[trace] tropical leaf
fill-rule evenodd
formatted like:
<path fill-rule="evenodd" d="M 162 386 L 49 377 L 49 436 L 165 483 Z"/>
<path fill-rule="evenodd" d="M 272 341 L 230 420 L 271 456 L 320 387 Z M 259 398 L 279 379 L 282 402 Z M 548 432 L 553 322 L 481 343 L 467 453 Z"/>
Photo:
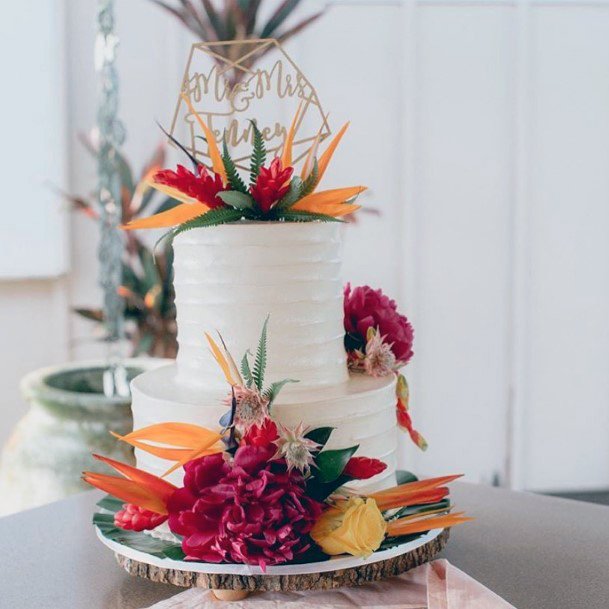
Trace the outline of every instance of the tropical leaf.
<path fill-rule="evenodd" d="M 178 551 L 175 549 L 180 549 L 180 545 L 172 542 L 153 537 L 143 532 L 124 530 L 109 524 L 106 517 L 110 516 L 113 520 L 113 515 L 105 514 L 95 514 L 93 518 L 93 524 L 99 528 L 101 532 L 106 538 L 133 549 L 147 553 L 165 559 L 167 551 Z"/>
<path fill-rule="evenodd" d="M 317 454 L 315 458 L 315 463 L 317 467 L 315 477 L 324 483 L 328 483 L 334 481 L 341 475 L 349 460 L 360 446 L 356 445 L 349 448 L 323 451 Z"/>
<path fill-rule="evenodd" d="M 317 159 L 314 159 L 312 169 L 310 173 L 302 183 L 301 188 L 299 194 L 299 198 L 303 198 L 313 193 L 317 185 L 318 181 L 319 172 L 319 168 Z"/>
<path fill-rule="evenodd" d="M 279 393 L 284 386 L 289 383 L 296 383 L 300 381 L 293 379 L 284 379 L 277 382 L 272 383 L 272 385 L 264 391 L 263 396 L 269 400 L 269 407 L 273 404 Z"/>
<path fill-rule="evenodd" d="M 164 557 L 168 558 L 172 560 L 181 561 L 185 560 L 186 556 L 182 549 L 180 545 L 173 545 L 163 550 Z"/>
<path fill-rule="evenodd" d="M 101 508 L 110 512 L 115 513 L 119 511 L 123 508 L 124 502 L 121 500 L 111 495 L 107 495 L 99 501 L 96 505 Z"/>
<path fill-rule="evenodd" d="M 270 38 L 273 34 L 283 23 L 300 3 L 301 0 L 284 0 L 266 23 L 260 35 L 261 38 Z"/>
<path fill-rule="evenodd" d="M 262 329 L 254 362 L 254 365 L 252 374 L 255 384 L 259 391 L 262 391 L 264 382 L 264 377 L 267 361 L 267 329 L 269 317 L 267 316 Z"/>
<path fill-rule="evenodd" d="M 311 440 L 317 443 L 323 448 L 326 444 L 335 428 L 333 427 L 320 427 L 310 430 L 305 436 L 306 438 Z"/>
<path fill-rule="evenodd" d="M 170 231 L 170 235 L 172 239 L 179 234 L 192 229 L 203 227 L 215 226 L 239 220 L 243 217 L 242 211 L 227 207 L 223 208 L 216 208 L 209 211 L 204 214 L 193 219 L 185 222 L 179 226 Z"/>
<path fill-rule="evenodd" d="M 392 520 L 416 514 L 440 510 L 448 510 L 450 507 L 450 500 L 446 499 L 438 502 L 405 507 L 401 508 L 396 512 L 390 515 Z"/>
<path fill-rule="evenodd" d="M 312 477 L 307 480 L 307 496 L 315 500 L 322 502 L 326 500 L 332 493 L 348 482 L 351 478 L 341 475 L 331 482 L 324 482 L 320 481 L 319 477 Z"/>
<path fill-rule="evenodd" d="M 226 204 L 236 209 L 242 210 L 245 209 L 252 209 L 255 203 L 254 199 L 249 194 L 235 190 L 227 191 L 219 192 L 218 195 Z"/>
<path fill-rule="evenodd" d="M 195 172 L 200 164 L 201 164 L 191 152 L 187 149 L 172 135 L 167 131 L 164 128 L 161 124 L 157 122 L 157 125 L 170 141 L 175 145 L 189 158 L 192 163 L 195 170 Z"/>
<path fill-rule="evenodd" d="M 241 361 L 241 371 L 244 379 L 248 388 L 250 388 L 254 381 L 249 362 L 249 357 L 250 353 L 248 350 L 244 355 Z"/>
<path fill-rule="evenodd" d="M 412 482 L 418 481 L 418 477 L 411 472 L 403 470 L 396 470 L 396 479 L 397 485 L 400 485 Z"/>
<path fill-rule="evenodd" d="M 277 204 L 275 207 L 275 211 L 279 213 L 290 208 L 294 204 L 301 198 L 301 192 L 303 183 L 300 177 L 294 176 L 291 181 L 289 190 Z"/>
<path fill-rule="evenodd" d="M 102 310 L 82 308 L 75 308 L 74 312 L 86 319 L 97 322 L 103 322 L 103 312 Z"/>
<path fill-rule="evenodd" d="M 233 190 L 243 193 L 247 193 L 247 188 L 239 174 L 235 164 L 230 155 L 225 138 L 223 141 L 223 148 L 222 159 L 226 173 L 227 179 L 229 184 Z"/>
<path fill-rule="evenodd" d="M 415 533 L 417 534 L 404 535 L 397 537 L 393 537 L 387 538 L 382 542 L 377 551 L 387 550 L 409 542 L 421 537 L 423 533 Z"/>
<path fill-rule="evenodd" d="M 276 39 L 280 42 L 285 42 L 290 38 L 296 35 L 301 31 L 307 27 L 318 19 L 325 13 L 325 7 L 324 9 L 306 18 L 299 22 L 295 25 L 279 35 L 276 36 Z"/>
<path fill-rule="evenodd" d="M 261 133 L 254 121 L 250 121 L 254 132 L 253 148 L 250 163 L 250 184 L 254 185 L 260 172 L 260 168 L 263 167 L 266 160 L 266 150 L 263 138 Z"/>

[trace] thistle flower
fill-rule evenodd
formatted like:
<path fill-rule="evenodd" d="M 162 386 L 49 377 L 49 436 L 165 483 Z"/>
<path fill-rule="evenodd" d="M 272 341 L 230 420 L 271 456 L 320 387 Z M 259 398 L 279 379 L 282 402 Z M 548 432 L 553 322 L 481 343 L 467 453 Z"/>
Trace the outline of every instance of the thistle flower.
<path fill-rule="evenodd" d="M 274 442 L 277 447 L 277 451 L 272 459 L 285 459 L 288 470 L 297 469 L 303 473 L 307 474 L 314 463 L 312 452 L 316 451 L 322 447 L 316 442 L 305 437 L 308 428 L 301 422 L 297 427 L 292 429 L 279 424 L 279 438 Z"/>
<path fill-rule="evenodd" d="M 257 388 L 250 388 L 243 386 L 235 386 L 234 391 L 237 404 L 233 423 L 236 429 L 243 435 L 254 425 L 261 427 L 269 416 L 269 412 L 268 408 L 269 400 L 261 395 Z M 225 402 L 230 406 L 232 399 L 232 394 L 226 398 Z"/>
<path fill-rule="evenodd" d="M 380 335 L 378 331 L 369 327 L 368 334 L 368 338 L 365 350 L 365 356 L 363 360 L 363 366 L 366 373 L 374 377 L 382 377 L 390 374 L 396 369 L 396 358 L 392 350 L 392 346 L 385 341 L 385 337 Z"/>

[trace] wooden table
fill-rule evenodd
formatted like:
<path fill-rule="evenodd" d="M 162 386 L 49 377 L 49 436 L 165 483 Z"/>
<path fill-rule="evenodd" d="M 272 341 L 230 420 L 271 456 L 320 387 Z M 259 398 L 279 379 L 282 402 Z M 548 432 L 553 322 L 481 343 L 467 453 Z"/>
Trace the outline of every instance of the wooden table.
<path fill-rule="evenodd" d="M 461 483 L 454 485 L 453 497 L 457 506 L 475 517 L 476 522 L 455 528 L 444 555 L 452 563 L 483 583 L 520 609 L 609 608 L 609 507 Z M 91 514 L 99 493 L 90 492 L 48 506 L 0 519 L 0 608 L 17 609 L 140 609 L 177 593 L 182 589 L 130 577 L 118 567 L 112 554 L 97 541 L 90 523 Z"/>

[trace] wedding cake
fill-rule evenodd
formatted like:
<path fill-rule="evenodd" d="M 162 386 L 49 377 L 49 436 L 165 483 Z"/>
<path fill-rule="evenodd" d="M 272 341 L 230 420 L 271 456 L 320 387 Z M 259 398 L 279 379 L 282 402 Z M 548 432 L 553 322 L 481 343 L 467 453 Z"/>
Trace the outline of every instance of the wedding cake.
<path fill-rule="evenodd" d="M 269 352 L 266 376 L 270 380 L 293 379 L 299 382 L 287 384 L 273 406 L 273 416 L 286 426 L 335 427 L 328 447 L 338 448 L 359 445 L 358 453 L 379 459 L 387 464 L 387 469 L 367 482 L 368 486 L 394 484 L 397 453 L 397 426 L 395 410 L 395 375 L 378 378 L 359 373 L 349 373 L 344 343 L 343 285 L 341 275 L 341 246 L 343 225 L 336 223 L 287 223 L 252 222 L 201 228 L 183 233 L 175 238 L 175 280 L 179 350 L 176 363 L 141 375 L 132 382 L 134 430 L 166 421 L 191 422 L 214 430 L 226 409 L 227 384 L 207 346 L 204 332 L 219 331 L 231 352 L 240 355 L 256 347 L 261 326 L 268 314 Z M 136 448 L 137 466 L 159 475 L 167 469 L 166 461 Z M 177 480 L 182 474 L 176 471 L 172 475 Z"/>
<path fill-rule="evenodd" d="M 304 99 L 279 148 L 266 150 L 265 132 L 252 120 L 244 133 L 253 146 L 245 179 L 232 156 L 226 141 L 205 122 L 183 90 L 191 124 L 198 123 L 207 148 L 204 164 L 185 145 L 177 144 L 190 158 L 192 169 L 154 170 L 148 184 L 171 198 L 163 212 L 130 222 L 125 229 L 168 228 L 174 251 L 174 281 L 179 347 L 176 362 L 141 374 L 132 381 L 133 432 L 116 438 L 135 447 L 136 466 L 99 455 L 95 456 L 121 476 L 85 471 L 83 480 L 107 493 L 94 517 L 100 539 L 120 554 L 186 571 L 195 560 L 205 571 L 210 563 L 249 565 L 246 574 L 265 574 L 268 566 L 308 564 L 346 555 L 368 560 L 373 554 L 421 538 L 417 543 L 447 540 L 443 529 L 469 520 L 461 513 L 452 513 L 447 486 L 458 474 L 422 480 L 407 472 L 396 472 L 399 427 L 422 449 L 426 442 L 413 428 L 408 407 L 408 387 L 400 370 L 412 358 L 413 329 L 391 298 L 368 286 L 344 286 L 341 275 L 343 218 L 360 209 L 354 199 L 365 189 L 361 186 L 322 190 L 318 188 L 347 126 L 341 129 L 320 154 L 321 131 L 315 136 L 297 174 L 292 152 Z"/>

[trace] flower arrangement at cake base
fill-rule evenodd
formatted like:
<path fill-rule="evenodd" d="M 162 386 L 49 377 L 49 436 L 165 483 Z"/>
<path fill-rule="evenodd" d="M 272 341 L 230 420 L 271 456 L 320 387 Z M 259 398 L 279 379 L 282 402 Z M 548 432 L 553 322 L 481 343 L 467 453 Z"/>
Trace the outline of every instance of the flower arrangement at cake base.
<path fill-rule="evenodd" d="M 387 467 L 381 460 L 356 455 L 359 446 L 330 450 L 325 447 L 333 431 L 331 427 L 308 429 L 301 424 L 290 429 L 273 419 L 273 403 L 284 386 L 295 380 L 285 379 L 265 385 L 267 339 L 265 322 L 255 356 L 245 353 L 239 369 L 221 337 L 219 343 L 207 334 L 208 344 L 229 385 L 226 414 L 220 419 L 218 431 L 187 423 L 169 422 L 144 427 L 117 439 L 172 463 L 162 477 L 102 456 L 95 456 L 122 476 L 85 472 L 83 480 L 111 495 L 100 502 L 101 511 L 93 517 L 102 538 L 157 558 L 184 564 L 245 565 L 258 568 L 263 575 L 270 567 L 322 563 L 334 557 L 353 557 L 355 567 L 390 549 L 415 541 L 431 531 L 437 531 L 471 520 L 451 507 L 447 484 L 460 476 L 454 475 L 411 481 L 371 493 L 349 491 L 349 482 L 373 478 Z M 182 485 L 174 485 L 164 477 L 182 466 L 184 471 Z"/>

